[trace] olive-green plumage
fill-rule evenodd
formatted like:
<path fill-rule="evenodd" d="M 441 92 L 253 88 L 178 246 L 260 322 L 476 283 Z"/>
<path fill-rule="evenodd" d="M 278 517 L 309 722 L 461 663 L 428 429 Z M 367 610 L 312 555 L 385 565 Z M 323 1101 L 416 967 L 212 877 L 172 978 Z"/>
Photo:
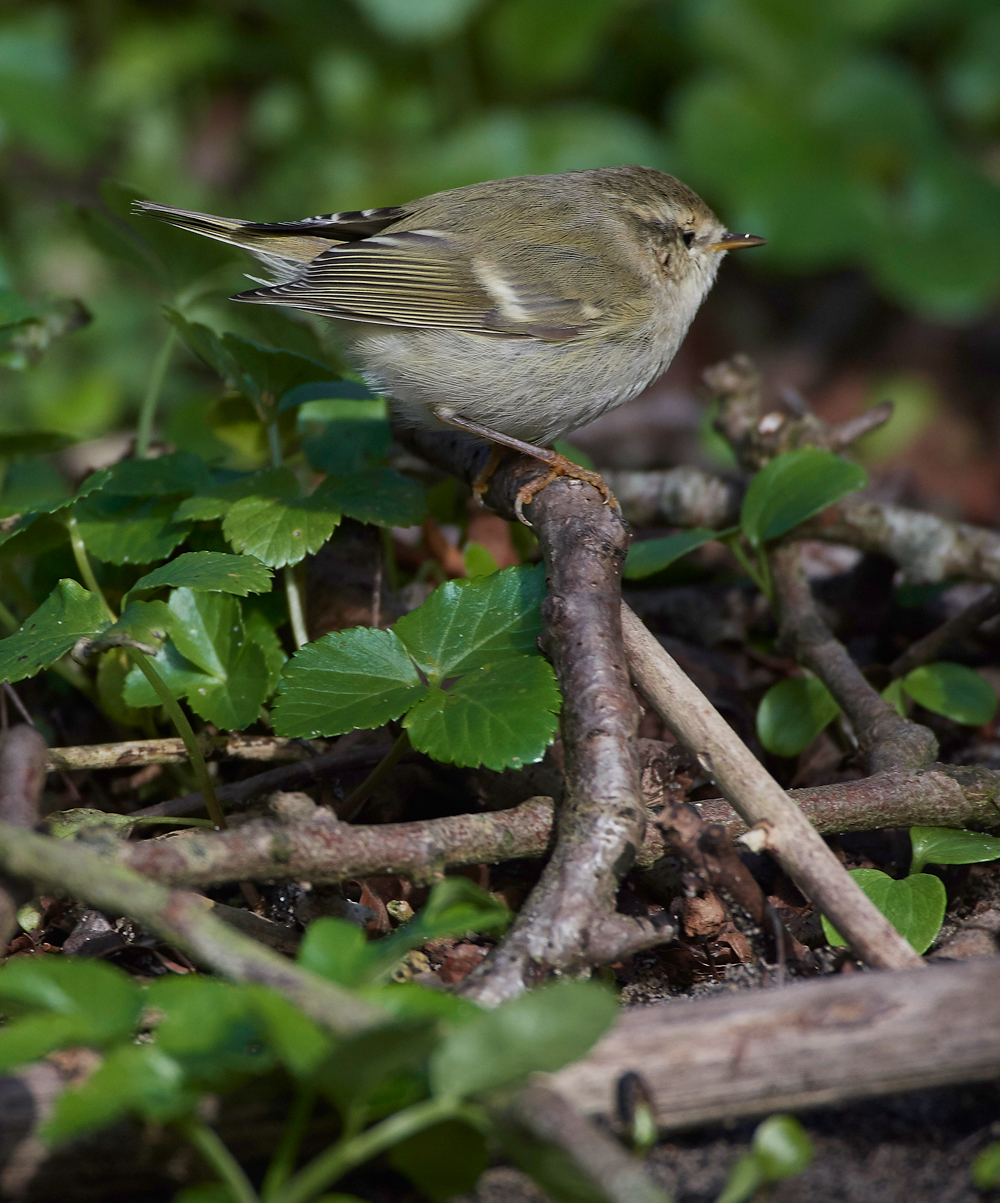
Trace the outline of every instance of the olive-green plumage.
<path fill-rule="evenodd" d="M 136 208 L 181 227 L 245 248 L 268 266 L 275 281 L 233 298 L 254 303 L 287 305 L 344 320 L 357 365 L 371 385 L 392 399 L 398 419 L 436 425 L 434 414 L 455 413 L 500 433 L 540 444 L 559 438 L 636 395 L 668 366 L 712 282 L 725 250 L 762 241 L 729 234 L 695 193 L 673 177 L 637 166 L 500 180 L 442 192 L 397 207 L 336 214 L 288 223 L 255 223 L 215 217 L 144 202 Z"/>

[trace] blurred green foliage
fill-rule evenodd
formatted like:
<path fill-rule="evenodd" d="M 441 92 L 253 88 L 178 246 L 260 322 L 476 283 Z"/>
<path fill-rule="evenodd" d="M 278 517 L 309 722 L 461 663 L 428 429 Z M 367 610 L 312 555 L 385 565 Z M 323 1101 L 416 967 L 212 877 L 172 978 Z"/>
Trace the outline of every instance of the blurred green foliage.
<path fill-rule="evenodd" d="M 982 313 L 997 295 L 1000 271 L 1000 9 L 990 0 L 497 0 L 7 0 L 0 16 L 0 152 L 4 159 L 0 221 L 0 284 L 18 288 L 36 306 L 51 297 L 80 299 L 95 321 L 20 378 L 5 370 L 0 429 L 46 427 L 90 436 L 121 424 L 139 404 L 163 331 L 157 308 L 168 297 L 96 253 L 72 215 L 73 204 L 95 202 L 100 178 L 113 175 L 168 203 L 270 220 L 388 203 L 480 179 L 636 161 L 675 172 L 701 192 L 732 226 L 765 235 L 770 243 L 745 270 L 774 276 L 860 266 L 888 298 L 939 320 L 966 321 Z M 255 321 L 221 299 L 241 282 L 237 261 L 186 314 L 208 324 L 267 339 Z M 167 379 L 166 406 L 178 409 L 198 392 L 193 361 Z"/>

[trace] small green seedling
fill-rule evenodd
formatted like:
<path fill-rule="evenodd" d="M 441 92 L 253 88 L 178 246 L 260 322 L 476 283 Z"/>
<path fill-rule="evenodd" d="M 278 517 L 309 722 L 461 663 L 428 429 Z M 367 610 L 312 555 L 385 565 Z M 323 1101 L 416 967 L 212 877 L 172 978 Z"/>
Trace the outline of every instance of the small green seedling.
<path fill-rule="evenodd" d="M 947 900 L 945 888 L 939 877 L 922 872 L 926 864 L 971 864 L 1000 859 L 1000 839 L 968 830 L 927 827 L 911 827 L 912 858 L 909 876 L 898 880 L 878 870 L 860 869 L 850 871 L 850 875 L 898 931 L 922 954 L 932 945 L 942 926 Z M 847 943 L 824 916 L 821 921 L 829 944 L 841 946 Z"/>
<path fill-rule="evenodd" d="M 751 1151 L 737 1160 L 716 1203 L 747 1203 L 763 1186 L 795 1176 L 805 1171 L 811 1163 L 814 1153 L 812 1141 L 799 1122 L 792 1116 L 778 1114 L 770 1117 L 758 1126 L 753 1135 Z"/>

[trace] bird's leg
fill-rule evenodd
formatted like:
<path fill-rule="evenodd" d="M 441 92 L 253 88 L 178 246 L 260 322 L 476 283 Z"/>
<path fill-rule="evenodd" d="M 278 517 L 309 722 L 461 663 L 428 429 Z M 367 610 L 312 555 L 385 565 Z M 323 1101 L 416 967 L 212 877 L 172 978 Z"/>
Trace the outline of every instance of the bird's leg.
<path fill-rule="evenodd" d="M 577 464 L 550 448 L 542 448 L 505 434 L 467 418 L 444 405 L 431 405 L 430 410 L 439 421 L 490 441 L 495 447 L 485 468 L 477 477 L 473 487 L 476 492 L 484 492 L 501 459 L 498 448 L 508 448 L 539 460 L 548 466 L 547 472 L 531 481 L 519 490 L 514 507 L 519 520 L 526 525 L 530 525 L 523 516 L 522 509 L 535 495 L 559 477 L 564 476 L 583 481 L 597 489 L 604 498 L 604 504 L 613 503 L 620 513 L 620 507 L 606 483 L 600 475 Z"/>
<path fill-rule="evenodd" d="M 486 492 L 491 478 L 510 449 L 496 444 L 491 444 L 490 456 L 485 466 L 477 475 L 472 484 L 472 490 L 479 497 Z"/>

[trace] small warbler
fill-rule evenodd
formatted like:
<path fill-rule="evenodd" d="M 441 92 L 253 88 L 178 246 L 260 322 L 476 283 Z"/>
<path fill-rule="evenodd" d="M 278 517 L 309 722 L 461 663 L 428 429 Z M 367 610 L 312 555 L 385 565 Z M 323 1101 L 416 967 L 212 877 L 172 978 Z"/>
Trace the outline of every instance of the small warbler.
<path fill-rule="evenodd" d="M 254 303 L 289 306 L 344 320 L 353 358 L 370 387 L 390 399 L 395 421 L 412 425 L 450 425 L 547 462 L 550 472 L 522 489 L 517 508 L 558 474 L 592 482 L 610 499 L 605 482 L 545 446 L 636 396 L 669 366 L 727 251 L 764 243 L 759 236 L 730 234 L 701 199 L 683 183 L 654 169 L 629 166 L 499 180 L 449 190 L 394 207 L 337 213 L 289 222 L 263 223 L 218 217 L 140 201 L 135 209 L 189 230 L 246 249 L 264 263 L 274 278 L 232 299 Z M 481 492 L 496 460 L 476 485 Z"/>

